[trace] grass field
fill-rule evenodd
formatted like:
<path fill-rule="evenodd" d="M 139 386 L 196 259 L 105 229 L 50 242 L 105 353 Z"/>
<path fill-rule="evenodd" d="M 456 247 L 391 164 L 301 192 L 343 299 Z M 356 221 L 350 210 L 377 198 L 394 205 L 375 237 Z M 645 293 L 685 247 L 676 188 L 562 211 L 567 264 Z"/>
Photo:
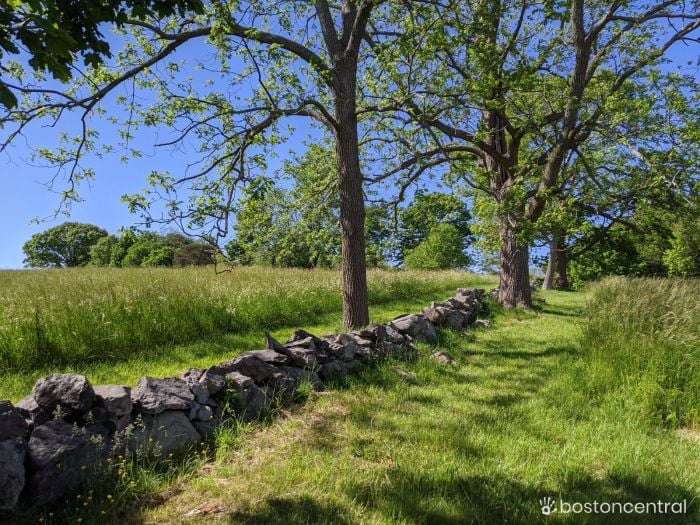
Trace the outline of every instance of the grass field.
<path fill-rule="evenodd" d="M 384 362 L 330 386 L 327 392 L 310 395 L 305 402 L 260 425 L 234 425 L 223 428 L 215 440 L 164 466 L 130 463 L 120 468 L 114 485 L 90 487 L 52 514 L 31 515 L 21 522 L 82 523 L 408 524 L 663 523 L 700 523 L 700 430 L 692 418 L 694 383 L 665 380 L 690 375 L 670 373 L 675 367 L 689 365 L 684 355 L 696 349 L 697 325 L 688 325 L 697 309 L 698 295 L 688 298 L 698 281 L 612 280 L 589 292 L 543 292 L 534 311 L 504 311 L 492 306 L 493 327 L 461 333 L 442 331 L 437 347 L 452 353 L 458 364 L 452 368 L 439 365 L 426 357 L 437 349 L 421 345 L 419 359 L 409 362 Z M 539 500 L 547 496 L 567 502 L 687 502 L 688 514 L 542 514 Z M 646 395 L 654 378 L 662 390 L 679 390 L 684 408 L 675 422 L 650 409 Z M 654 338 L 664 341 L 674 333 L 681 357 L 669 346 L 662 349 L 672 361 L 660 369 Z M 405 298 L 397 309 L 392 301 L 375 307 L 375 316 L 390 315 L 411 304 Z M 679 320 L 671 333 L 666 323 L 650 323 L 662 311 Z M 337 325 L 339 313 L 324 316 L 316 328 L 330 329 Z M 404 381 L 396 371 L 396 366 L 414 373 L 415 381 Z M 634 360 L 624 356 L 634 348 Z"/>
<path fill-rule="evenodd" d="M 36 379 L 51 372 L 75 372 L 85 374 L 94 383 L 112 382 L 133 384 L 143 375 L 162 376 L 178 373 L 190 367 L 208 366 L 240 352 L 262 347 L 262 330 L 269 329 L 282 340 L 302 326 L 318 334 L 341 331 L 340 273 L 336 271 L 257 268 L 237 268 L 217 275 L 212 268 L 164 269 L 122 269 L 86 268 L 71 270 L 20 271 L 0 271 L 0 399 L 18 400 L 29 393 Z M 404 313 L 418 311 L 432 300 L 447 298 L 457 287 L 472 286 L 494 287 L 496 280 L 461 272 L 373 271 L 368 274 L 372 320 L 382 322 Z"/>

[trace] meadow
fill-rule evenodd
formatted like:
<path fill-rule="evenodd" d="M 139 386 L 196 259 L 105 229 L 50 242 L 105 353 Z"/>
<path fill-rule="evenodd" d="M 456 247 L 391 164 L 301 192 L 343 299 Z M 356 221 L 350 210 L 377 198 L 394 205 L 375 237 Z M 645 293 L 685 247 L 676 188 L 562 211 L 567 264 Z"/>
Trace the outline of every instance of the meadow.
<path fill-rule="evenodd" d="M 0 271 L 0 397 L 15 401 L 28 394 L 37 378 L 48 373 L 72 371 L 85 374 L 94 383 L 116 382 L 133 384 L 143 375 L 163 376 L 178 373 L 192 366 L 207 366 L 240 352 L 262 347 L 263 328 L 285 339 L 295 328 L 303 326 L 324 333 L 341 330 L 341 277 L 338 271 L 239 267 L 217 274 L 212 267 L 179 269 L 135 269 L 89 268 L 30 271 Z M 372 320 L 383 322 L 403 313 L 417 311 L 431 301 L 445 298 L 462 286 L 495 287 L 496 280 L 463 272 L 395 271 L 371 270 L 368 275 Z"/>
<path fill-rule="evenodd" d="M 15 516 L 17 523 L 129 523 L 362 524 L 567 523 L 700 524 L 700 421 L 698 417 L 698 280 L 616 279 L 603 280 L 584 292 L 538 291 L 535 309 L 505 311 L 491 301 L 487 304 L 492 326 L 463 332 L 442 330 L 437 345 L 419 345 L 417 360 L 380 362 L 327 386 L 325 393 L 303 392 L 298 405 L 274 411 L 264 422 L 254 423 L 229 422 L 212 439 L 161 464 L 137 459 L 120 463 L 105 483 L 91 485 L 60 507 Z M 375 295 L 371 313 L 376 320 L 387 319 L 451 293 L 456 286 L 492 285 L 488 279 L 454 272 L 430 273 L 373 273 L 372 286 L 392 281 L 405 297 Z M 566 502 L 687 502 L 686 514 L 542 514 L 540 500 L 547 497 Z M 207 342 L 161 348 L 153 358 L 140 357 L 139 366 L 150 364 L 178 369 L 180 358 L 208 360 L 216 353 L 255 343 L 260 336 L 228 334 Z M 269 269 L 267 284 L 276 279 L 290 303 L 300 296 L 292 290 L 332 287 L 333 273 L 280 272 Z M 299 326 L 320 332 L 339 329 L 340 311 L 331 303 Z M 118 363 L 90 364 L 87 369 L 106 376 L 131 377 Z M 455 357 L 455 366 L 442 366 L 428 357 L 439 348 Z M 412 381 L 397 373 L 397 367 L 415 375 Z M 292 328 L 276 325 L 280 335 Z M 263 270 L 249 270 L 251 278 Z M 167 348 L 173 357 L 166 364 Z"/>

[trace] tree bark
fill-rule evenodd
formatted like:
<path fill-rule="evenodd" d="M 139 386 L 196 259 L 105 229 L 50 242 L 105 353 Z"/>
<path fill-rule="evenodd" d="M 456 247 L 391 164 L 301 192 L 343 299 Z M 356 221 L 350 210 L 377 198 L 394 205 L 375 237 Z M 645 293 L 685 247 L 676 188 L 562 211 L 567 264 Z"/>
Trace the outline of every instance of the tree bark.
<path fill-rule="evenodd" d="M 556 272 L 554 284 L 555 288 L 561 290 L 566 290 L 570 288 L 570 284 L 568 280 L 567 270 L 568 266 L 568 253 L 564 244 L 563 238 L 560 235 L 556 249 Z"/>
<path fill-rule="evenodd" d="M 557 249 L 557 237 L 556 233 L 552 233 L 552 238 L 549 243 L 549 251 L 548 262 L 543 281 L 542 286 L 542 290 L 548 290 L 552 289 L 554 281 L 554 276 L 556 265 Z"/>
<path fill-rule="evenodd" d="M 500 251 L 500 269 L 499 302 L 506 308 L 522 307 L 527 308 L 532 308 L 531 292 L 529 280 L 529 255 L 528 244 L 518 244 L 513 217 L 503 216 L 501 220 L 499 231 L 501 244 Z"/>
<path fill-rule="evenodd" d="M 336 128 L 335 133 L 336 159 L 339 180 L 341 245 L 343 292 L 343 323 L 346 329 L 366 326 L 369 322 L 368 297 L 366 274 L 365 231 L 365 208 L 363 188 L 363 179 L 360 167 L 356 109 L 356 65 L 351 63 L 336 68 L 335 111 Z"/>

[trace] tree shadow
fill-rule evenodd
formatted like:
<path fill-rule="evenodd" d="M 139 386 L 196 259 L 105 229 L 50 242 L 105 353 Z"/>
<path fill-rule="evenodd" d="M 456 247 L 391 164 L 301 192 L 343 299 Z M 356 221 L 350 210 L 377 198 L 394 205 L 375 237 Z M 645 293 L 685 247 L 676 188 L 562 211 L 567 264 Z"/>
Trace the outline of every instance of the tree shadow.
<path fill-rule="evenodd" d="M 366 507 L 379 512 L 395 521 L 420 524 L 460 525 L 469 523 L 484 524 L 510 523 L 527 525 L 536 523 L 645 524 L 685 524 L 698 523 L 698 511 L 693 494 L 680 487 L 672 485 L 657 487 L 642 483 L 631 477 L 610 477 L 599 479 L 588 476 L 579 478 L 573 483 L 562 483 L 557 486 L 543 484 L 539 486 L 528 485 L 496 474 L 488 476 L 437 476 L 427 472 L 408 471 L 398 468 L 387 471 L 388 481 L 379 486 L 362 481 L 348 487 L 348 495 Z M 688 514 L 638 514 L 568 513 L 556 512 L 547 516 L 542 514 L 540 499 L 549 497 L 569 503 L 602 502 L 687 502 Z"/>
<path fill-rule="evenodd" d="M 322 502 L 312 496 L 302 494 L 298 495 L 284 495 L 263 499 L 256 507 L 241 510 L 225 515 L 226 523 L 253 525 L 258 524 L 263 525 L 286 524 L 331 525 L 352 525 L 354 521 L 349 514 L 349 510 L 343 505 L 337 502 L 331 497 L 326 501 Z"/>

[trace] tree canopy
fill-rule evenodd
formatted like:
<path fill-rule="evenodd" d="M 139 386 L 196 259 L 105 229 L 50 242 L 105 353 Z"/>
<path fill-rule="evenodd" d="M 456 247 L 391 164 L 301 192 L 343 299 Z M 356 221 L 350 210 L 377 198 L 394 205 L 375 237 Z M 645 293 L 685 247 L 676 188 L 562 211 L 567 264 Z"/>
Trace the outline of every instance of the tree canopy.
<path fill-rule="evenodd" d="M 74 222 L 67 222 L 34 235 L 24 244 L 23 249 L 26 256 L 24 262 L 26 266 L 38 268 L 59 268 L 85 266 L 89 263 L 91 250 L 101 239 L 106 238 L 108 234 L 105 230 L 94 225 Z"/>

